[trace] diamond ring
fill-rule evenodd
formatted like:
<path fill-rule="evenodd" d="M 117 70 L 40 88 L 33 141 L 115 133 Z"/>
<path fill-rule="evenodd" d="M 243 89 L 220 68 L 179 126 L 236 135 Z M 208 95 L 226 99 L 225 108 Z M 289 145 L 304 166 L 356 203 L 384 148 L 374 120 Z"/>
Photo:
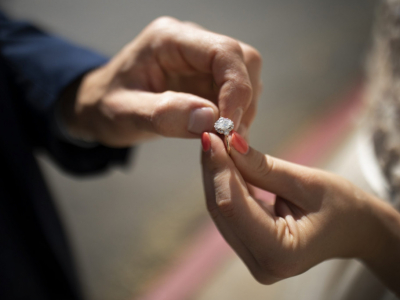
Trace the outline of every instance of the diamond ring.
<path fill-rule="evenodd" d="M 215 129 L 218 133 L 226 135 L 225 136 L 225 140 L 228 154 L 230 154 L 230 146 L 228 138 L 230 132 L 233 130 L 234 126 L 234 125 L 233 121 L 227 118 L 220 117 L 215 123 L 214 126 Z"/>

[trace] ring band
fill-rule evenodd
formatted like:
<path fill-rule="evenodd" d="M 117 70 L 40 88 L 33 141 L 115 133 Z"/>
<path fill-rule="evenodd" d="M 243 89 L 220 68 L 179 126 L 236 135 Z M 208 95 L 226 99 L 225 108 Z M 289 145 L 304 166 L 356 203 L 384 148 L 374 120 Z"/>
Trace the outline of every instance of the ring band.
<path fill-rule="evenodd" d="M 230 155 L 231 151 L 231 147 L 229 141 L 229 135 L 225 135 L 225 139 L 227 151 L 228 155 Z"/>
<path fill-rule="evenodd" d="M 218 133 L 226 135 L 225 136 L 225 141 L 227 152 L 230 156 L 231 149 L 229 141 L 229 136 L 230 132 L 234 129 L 234 125 L 233 121 L 227 118 L 220 117 L 215 123 L 214 126 L 215 129 Z"/>

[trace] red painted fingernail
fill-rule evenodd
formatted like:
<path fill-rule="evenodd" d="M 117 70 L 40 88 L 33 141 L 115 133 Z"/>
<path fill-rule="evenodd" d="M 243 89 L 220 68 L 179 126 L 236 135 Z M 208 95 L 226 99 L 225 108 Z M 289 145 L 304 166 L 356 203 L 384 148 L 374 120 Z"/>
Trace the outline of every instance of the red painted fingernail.
<path fill-rule="evenodd" d="M 231 139 L 231 144 L 238 152 L 242 154 L 246 154 L 248 152 L 249 148 L 249 147 L 245 139 L 240 135 L 237 132 L 233 131 Z"/>
<path fill-rule="evenodd" d="M 210 136 L 208 132 L 203 132 L 201 138 L 202 147 L 204 152 L 206 152 L 210 150 L 211 146 L 211 140 Z"/>

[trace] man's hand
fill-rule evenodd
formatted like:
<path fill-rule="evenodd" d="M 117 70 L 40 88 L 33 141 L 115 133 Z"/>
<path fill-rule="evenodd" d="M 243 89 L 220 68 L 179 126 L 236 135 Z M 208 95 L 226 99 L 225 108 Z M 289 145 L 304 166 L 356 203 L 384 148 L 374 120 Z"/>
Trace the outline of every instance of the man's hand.
<path fill-rule="evenodd" d="M 204 183 L 208 210 L 221 233 L 246 264 L 257 280 L 266 285 L 304 272 L 315 265 L 325 260 L 336 257 L 360 258 L 392 289 L 399 294 L 400 266 L 400 214 L 387 204 L 362 190 L 337 175 L 283 161 L 260 153 L 248 147 L 244 139 L 234 132 L 231 137 L 231 157 L 227 154 L 223 141 L 214 134 L 204 133 L 202 138 L 204 151 L 202 157 Z M 275 205 L 269 205 L 252 197 L 247 187 L 246 182 L 277 195 Z"/>
<path fill-rule="evenodd" d="M 163 17 L 154 21 L 135 39 L 121 50 L 108 64 L 87 74 L 82 80 L 75 99 L 62 102 L 62 117 L 71 136 L 89 140 L 94 140 L 109 146 L 120 147 L 129 146 L 147 138 L 159 135 L 170 137 L 198 138 L 202 132 L 212 130 L 214 123 L 219 116 L 230 118 L 235 122 L 236 129 L 245 135 L 255 116 L 257 101 L 261 87 L 260 80 L 261 58 L 257 51 L 251 47 L 228 37 L 210 32 L 194 24 L 182 22 L 168 17 Z"/>

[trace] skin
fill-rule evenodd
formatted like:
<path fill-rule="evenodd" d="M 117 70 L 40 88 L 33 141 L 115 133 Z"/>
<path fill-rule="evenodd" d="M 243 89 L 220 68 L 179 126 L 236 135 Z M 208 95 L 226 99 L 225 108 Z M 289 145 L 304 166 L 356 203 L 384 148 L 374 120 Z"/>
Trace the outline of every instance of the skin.
<path fill-rule="evenodd" d="M 211 145 L 210 149 L 202 153 L 203 177 L 208 211 L 221 233 L 249 268 L 255 279 L 264 284 L 271 284 L 278 281 L 304 272 L 322 261 L 336 257 L 360 259 L 381 279 L 383 283 L 399 296 L 400 290 L 400 214 L 385 202 L 365 192 L 339 176 L 323 171 L 294 164 L 262 154 L 251 148 L 244 154 L 238 153 L 232 143 L 231 156 L 227 154 L 223 141 L 218 136 L 210 133 Z M 277 195 L 275 205 L 268 205 L 253 198 L 247 187 L 247 182 Z"/>
<path fill-rule="evenodd" d="M 214 111 L 214 122 L 220 116 L 227 117 L 235 121 L 236 128 L 244 135 L 255 117 L 257 101 L 261 88 L 260 80 L 261 58 L 258 52 L 250 46 L 231 38 L 208 31 L 195 24 L 181 21 L 168 17 L 161 17 L 149 24 L 132 42 L 128 44 L 106 65 L 87 74 L 73 87 L 64 93 L 61 103 L 62 118 L 71 136 L 85 140 L 93 140 L 112 147 L 126 147 L 156 136 L 188 138 L 199 138 L 200 134 L 194 134 L 188 131 L 189 114 L 195 109 L 209 107 Z M 210 121 L 210 129 L 214 125 Z"/>
<path fill-rule="evenodd" d="M 262 154 L 252 149 L 244 155 L 232 149 L 231 158 L 226 152 L 223 142 L 215 135 L 211 134 L 211 149 L 203 154 L 203 170 L 208 210 L 223 235 L 247 265 L 257 281 L 268 284 L 302 273 L 322 261 L 334 257 L 359 258 L 380 277 L 385 284 L 399 295 L 400 265 L 400 215 L 390 206 L 361 190 L 342 178 L 325 172 L 288 163 Z M 244 137 L 254 118 L 261 87 L 260 79 L 261 59 L 259 54 L 254 48 L 228 37 L 210 32 L 192 23 L 183 22 L 167 17 L 161 17 L 147 26 L 137 38 L 127 45 L 106 65 L 90 72 L 67 89 L 61 97 L 61 115 L 70 135 L 79 139 L 92 140 L 114 147 L 130 146 L 146 139 L 158 136 L 190 138 L 201 137 L 188 131 L 189 114 L 196 108 L 210 107 L 213 111 L 216 119 L 221 116 L 233 119 L 236 128 Z M 277 194 L 277 200 L 274 206 L 268 206 L 252 197 L 246 182 Z"/>

